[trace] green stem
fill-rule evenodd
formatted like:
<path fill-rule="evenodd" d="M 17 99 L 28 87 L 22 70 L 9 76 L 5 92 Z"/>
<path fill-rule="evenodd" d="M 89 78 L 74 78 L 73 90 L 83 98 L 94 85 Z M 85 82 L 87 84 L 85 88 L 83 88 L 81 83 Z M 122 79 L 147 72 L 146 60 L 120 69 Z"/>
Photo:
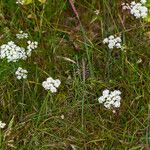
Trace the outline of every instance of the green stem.
<path fill-rule="evenodd" d="M 21 112 L 21 120 L 23 120 L 23 111 L 24 107 L 23 109 L 24 105 L 24 93 L 25 81 L 23 80 L 22 92 L 22 96 L 21 105 L 22 103 Z"/>

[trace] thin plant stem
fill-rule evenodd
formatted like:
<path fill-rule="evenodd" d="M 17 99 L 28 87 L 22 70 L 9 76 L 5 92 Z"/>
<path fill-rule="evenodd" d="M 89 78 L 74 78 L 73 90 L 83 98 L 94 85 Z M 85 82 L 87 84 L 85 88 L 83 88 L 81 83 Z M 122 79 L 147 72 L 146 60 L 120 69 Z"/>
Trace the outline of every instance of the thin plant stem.
<path fill-rule="evenodd" d="M 23 111 L 24 107 L 23 109 L 24 105 L 24 93 L 25 81 L 23 80 L 22 90 L 22 94 L 21 105 L 22 105 L 21 110 L 21 120 L 23 120 Z"/>

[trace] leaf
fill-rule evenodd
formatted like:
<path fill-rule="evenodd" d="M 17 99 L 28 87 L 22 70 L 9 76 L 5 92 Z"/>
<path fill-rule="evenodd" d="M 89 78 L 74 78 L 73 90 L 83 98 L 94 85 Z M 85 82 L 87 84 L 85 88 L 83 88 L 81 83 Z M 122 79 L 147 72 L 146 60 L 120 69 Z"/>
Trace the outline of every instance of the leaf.
<path fill-rule="evenodd" d="M 46 4 L 46 0 L 37 0 L 40 2 L 44 4 L 45 2 Z"/>

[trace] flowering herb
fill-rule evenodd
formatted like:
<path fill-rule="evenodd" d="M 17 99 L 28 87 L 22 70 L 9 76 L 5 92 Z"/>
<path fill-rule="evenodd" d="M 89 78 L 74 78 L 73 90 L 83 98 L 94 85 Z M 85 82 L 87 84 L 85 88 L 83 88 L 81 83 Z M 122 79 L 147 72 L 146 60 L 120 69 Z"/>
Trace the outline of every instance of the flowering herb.
<path fill-rule="evenodd" d="M 141 0 L 141 1 L 137 3 L 134 1 L 131 2 L 130 5 L 127 3 L 122 3 L 122 9 L 125 10 L 130 10 L 130 12 L 134 17 L 138 19 L 139 18 L 145 18 L 148 14 L 148 8 L 145 6 L 144 6 L 146 2 L 146 0 Z"/>
<path fill-rule="evenodd" d="M 20 67 L 19 67 L 15 73 L 17 78 L 17 79 L 21 80 L 19 79 L 26 79 L 27 77 L 27 72 L 28 74 L 27 70 L 23 69 Z"/>
<path fill-rule="evenodd" d="M 33 49 L 37 48 L 38 44 L 38 42 L 34 41 L 35 42 L 30 41 L 27 41 L 27 48 L 21 47 L 17 45 L 12 41 L 10 41 L 6 44 L 4 44 L 0 46 L 0 58 L 2 59 L 6 58 L 8 62 L 16 62 L 21 59 L 24 60 L 28 57 L 31 56 L 31 53 Z M 27 33 L 23 33 L 23 31 L 20 31 L 18 35 L 17 33 L 16 36 L 18 39 L 28 38 L 28 34 Z"/>
<path fill-rule="evenodd" d="M 121 96 L 120 98 L 121 92 L 118 90 L 110 91 L 106 89 L 106 90 L 103 91 L 102 96 L 101 95 L 98 99 L 99 103 L 103 103 L 106 108 L 109 109 L 112 107 L 117 108 L 121 107 L 120 106 Z"/>
<path fill-rule="evenodd" d="M 57 92 L 57 88 L 60 86 L 61 82 L 59 79 L 54 80 L 54 79 L 50 77 L 46 79 L 47 80 L 43 82 L 42 85 L 45 89 L 45 90 L 49 90 L 53 93 Z"/>
<path fill-rule="evenodd" d="M 122 47 L 121 44 L 122 41 L 120 37 L 116 37 L 112 35 L 108 36 L 110 37 L 104 39 L 103 42 L 104 44 L 108 44 L 108 48 L 110 49 L 117 48 L 121 48 Z"/>

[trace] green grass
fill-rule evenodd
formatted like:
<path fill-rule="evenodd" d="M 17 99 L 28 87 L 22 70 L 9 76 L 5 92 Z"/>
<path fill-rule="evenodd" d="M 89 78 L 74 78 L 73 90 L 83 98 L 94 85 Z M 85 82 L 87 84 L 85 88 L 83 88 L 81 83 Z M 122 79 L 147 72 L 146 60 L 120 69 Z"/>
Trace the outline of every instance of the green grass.
<path fill-rule="evenodd" d="M 5 128 L 0 131 L 1 137 L 0 146 L 2 150 L 9 150 L 13 149 L 22 150 L 26 149 L 29 150 L 74 150 L 78 149 L 85 150 L 142 150 L 149 149 L 150 145 L 149 117 L 150 114 L 148 109 L 150 90 L 150 37 L 144 36 L 150 29 L 150 24 L 141 20 L 137 20 L 127 13 L 123 14 L 120 7 L 121 1 L 115 0 L 110 2 L 106 0 L 84 0 L 75 2 L 75 6 L 78 12 L 82 26 L 79 23 L 68 1 L 61 0 L 57 1 L 48 0 L 46 4 L 42 5 L 38 2 L 25 6 L 17 6 L 13 0 L 8 1 L 0 0 L 0 44 L 4 44 L 11 40 L 16 41 L 15 35 L 20 29 L 28 33 L 30 38 L 39 42 L 39 46 L 26 61 L 20 61 L 16 63 L 8 63 L 4 60 L 0 60 L 0 104 L 1 110 L 0 119 L 7 124 Z M 97 99 L 105 88 L 112 90 L 119 89 L 122 93 L 121 107 L 113 115 L 112 110 L 105 109 L 103 105 L 99 104 Z M 102 44 L 103 39 L 112 34 L 121 34 L 123 39 L 123 43 L 125 47 L 125 51 L 117 50 L 110 51 L 106 46 Z M 52 94 L 44 90 L 41 84 L 49 76 L 60 79 L 62 83 L 57 93 Z M 28 70 L 28 79 L 24 81 L 18 81 L 14 74 L 18 66 L 20 65 Z M 100 10 L 99 17 L 93 13 L 96 9 Z M 126 18 L 123 25 L 121 18 Z M 137 63 L 140 58 L 142 63 Z M 64 114 L 64 120 L 60 117 Z"/>

